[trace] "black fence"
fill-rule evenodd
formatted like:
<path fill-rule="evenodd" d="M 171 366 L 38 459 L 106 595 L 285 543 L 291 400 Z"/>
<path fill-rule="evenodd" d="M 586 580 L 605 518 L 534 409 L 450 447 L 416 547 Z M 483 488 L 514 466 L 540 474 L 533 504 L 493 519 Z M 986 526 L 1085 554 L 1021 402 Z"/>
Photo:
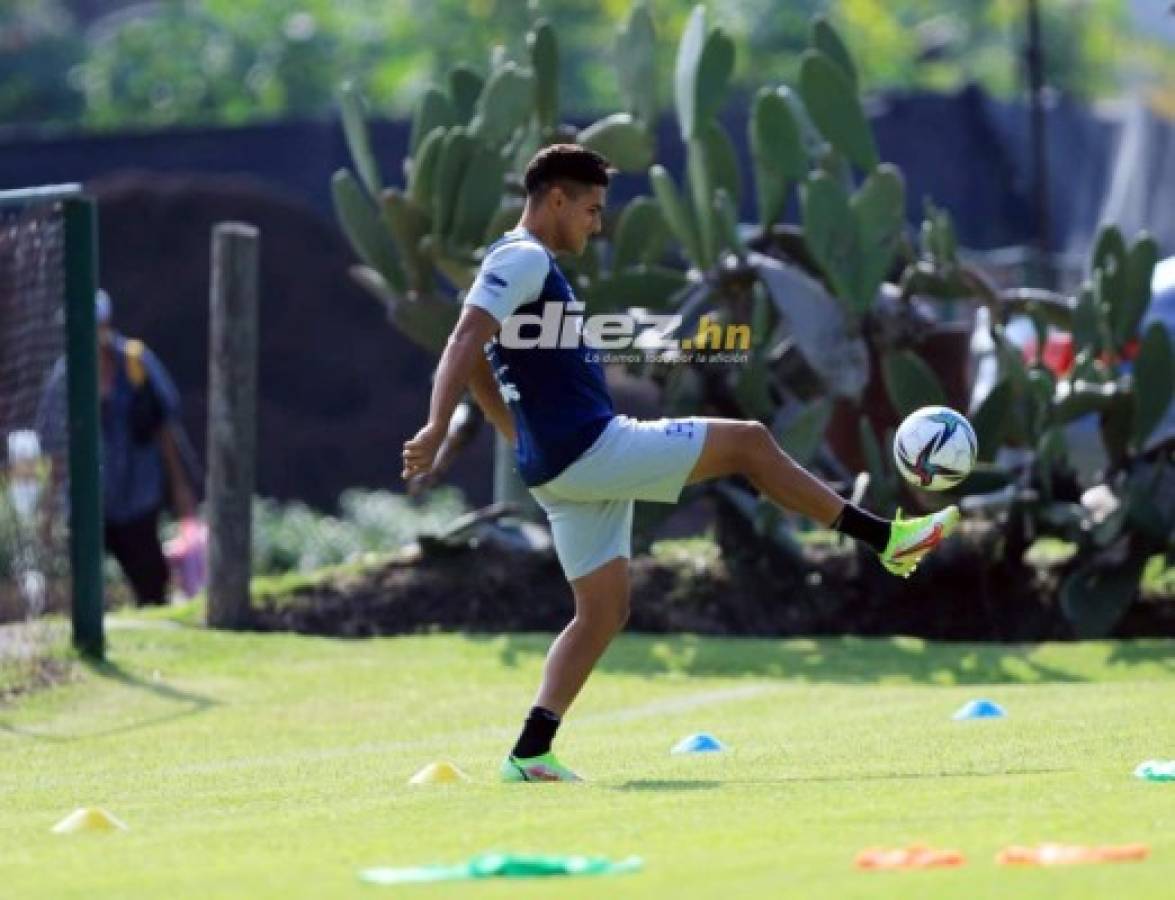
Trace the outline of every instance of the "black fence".
<path fill-rule="evenodd" d="M 1037 229 L 1033 207 L 1027 109 L 1021 104 L 996 101 L 974 87 L 952 94 L 892 94 L 874 98 L 869 106 L 883 158 L 900 166 L 907 178 L 909 218 L 916 222 L 926 196 L 953 213 L 962 244 L 977 250 L 1032 242 Z M 64 181 L 85 181 L 125 170 L 251 176 L 307 202 L 323 216 L 330 216 L 329 177 L 335 169 L 350 163 L 341 130 L 337 122 L 287 122 L 228 129 L 182 129 L 156 133 L 65 136 L 51 139 L 0 133 L 0 189 Z M 1094 230 L 1109 186 L 1120 124 L 1062 97 L 1049 106 L 1047 118 L 1051 209 L 1051 242 L 1054 249 L 1084 248 Z M 410 126 L 404 121 L 379 121 L 373 125 L 373 140 L 388 183 L 402 183 L 400 164 L 407 147 Z M 658 158 L 680 177 L 684 167 L 684 152 L 673 117 L 665 116 L 658 128 Z M 743 163 L 749 168 L 745 114 L 750 98 L 738 97 L 727 106 L 740 112 L 726 117 Z M 613 199 L 622 200 L 648 189 L 644 177 L 622 177 L 616 186 Z M 752 191 L 745 190 L 741 213 L 749 221 L 754 215 Z"/>

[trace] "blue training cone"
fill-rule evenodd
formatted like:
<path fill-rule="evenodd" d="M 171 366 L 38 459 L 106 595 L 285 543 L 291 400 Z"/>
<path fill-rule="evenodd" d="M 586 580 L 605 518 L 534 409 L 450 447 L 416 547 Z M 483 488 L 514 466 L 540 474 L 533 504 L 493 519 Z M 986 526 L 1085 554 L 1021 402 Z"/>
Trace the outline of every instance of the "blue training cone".
<path fill-rule="evenodd" d="M 953 719 L 958 721 L 997 718 L 1002 718 L 1007 715 L 1005 711 L 999 704 L 987 699 L 976 699 L 967 703 L 954 713 Z"/>
<path fill-rule="evenodd" d="M 672 748 L 671 753 L 676 754 L 711 753 L 724 751 L 726 747 L 716 738 L 708 733 L 703 732 L 687 736 L 680 741 Z"/>

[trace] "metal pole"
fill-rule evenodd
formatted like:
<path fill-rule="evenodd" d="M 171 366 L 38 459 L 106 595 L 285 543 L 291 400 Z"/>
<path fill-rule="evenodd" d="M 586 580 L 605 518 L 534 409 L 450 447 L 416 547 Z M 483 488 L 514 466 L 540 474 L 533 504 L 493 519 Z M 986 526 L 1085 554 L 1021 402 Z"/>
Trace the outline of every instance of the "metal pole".
<path fill-rule="evenodd" d="M 72 620 L 73 643 L 81 654 L 102 660 L 105 649 L 103 621 L 102 571 L 103 546 L 101 480 L 99 456 L 99 413 L 95 303 L 97 284 L 96 210 L 93 201 L 79 197 L 63 201 L 63 219 L 66 251 L 65 296 L 67 359 L 67 390 L 69 413 L 69 491 L 71 512 L 70 551 L 73 580 Z"/>
<path fill-rule="evenodd" d="M 514 448 L 494 429 L 493 475 L 493 503 L 509 502 L 516 505 L 522 518 L 530 520 L 540 520 L 543 514 L 516 469 Z"/>
<path fill-rule="evenodd" d="M 251 504 L 254 491 L 258 322 L 258 230 L 243 223 L 219 223 L 213 229 L 212 256 L 208 440 L 209 575 L 207 621 L 210 627 L 237 629 L 248 626 L 250 616 L 251 530 Z"/>
<path fill-rule="evenodd" d="M 1053 287 L 1055 278 L 1051 261 L 1051 225 L 1046 125 L 1044 103 L 1043 45 L 1039 7 L 1039 0 L 1028 0 L 1028 41 L 1026 49 L 1026 58 L 1029 86 L 1031 154 L 1032 158 L 1036 228 L 1035 240 L 1037 255 L 1036 276 L 1044 287 Z"/>

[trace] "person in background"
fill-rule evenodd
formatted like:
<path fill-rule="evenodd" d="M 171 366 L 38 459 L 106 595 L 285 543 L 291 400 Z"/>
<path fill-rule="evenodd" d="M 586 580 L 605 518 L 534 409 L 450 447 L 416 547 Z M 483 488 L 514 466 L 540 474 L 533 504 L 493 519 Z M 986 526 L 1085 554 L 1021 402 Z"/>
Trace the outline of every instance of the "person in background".
<path fill-rule="evenodd" d="M 103 289 L 96 296 L 101 443 L 100 455 L 105 548 L 116 558 L 140 605 L 166 603 L 169 572 L 159 534 L 159 516 L 169 498 L 180 521 L 196 515 L 196 495 L 182 453 L 185 439 L 178 423 L 179 397 L 173 381 L 159 360 L 141 341 L 126 337 L 113 329 L 111 299 Z M 38 427 L 46 453 L 54 459 L 55 487 L 64 481 L 68 420 L 65 359 L 57 361 L 46 385 L 38 412 Z"/>
<path fill-rule="evenodd" d="M 1159 261 L 1155 267 L 1152 278 L 1152 299 L 1140 326 L 1140 333 L 1144 333 L 1155 322 L 1161 323 L 1167 330 L 1171 345 L 1175 349 L 1175 254 Z M 1175 398 L 1169 405 L 1165 415 L 1150 437 L 1147 446 L 1148 451 L 1165 446 L 1169 449 L 1175 448 Z"/>

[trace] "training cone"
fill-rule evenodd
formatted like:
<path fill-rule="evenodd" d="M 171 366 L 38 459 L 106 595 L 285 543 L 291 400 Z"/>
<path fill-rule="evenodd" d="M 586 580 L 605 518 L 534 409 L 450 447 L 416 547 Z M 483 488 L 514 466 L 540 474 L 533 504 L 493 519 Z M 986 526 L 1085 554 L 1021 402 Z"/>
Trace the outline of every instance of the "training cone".
<path fill-rule="evenodd" d="M 438 761 L 428 765 L 415 774 L 408 783 L 412 785 L 451 784 L 470 781 L 469 776 L 454 765 L 446 761 Z"/>
<path fill-rule="evenodd" d="M 707 733 L 697 733 L 684 738 L 672 748 L 671 753 L 676 754 L 687 754 L 720 752 L 726 749 L 725 745 L 713 736 Z"/>
<path fill-rule="evenodd" d="M 1007 715 L 1005 711 L 999 704 L 987 699 L 977 699 L 969 702 L 954 713 L 953 719 L 958 721 L 997 718 L 1002 718 Z"/>
<path fill-rule="evenodd" d="M 58 834 L 73 834 L 87 832 L 110 832 L 124 830 L 129 827 L 104 809 L 96 808 L 79 808 L 58 823 L 52 828 L 52 832 Z"/>
<path fill-rule="evenodd" d="M 937 849 L 925 845 L 917 844 L 902 848 L 868 848 L 860 852 L 855 859 L 856 867 L 863 870 L 892 869 L 917 869 L 960 866 L 966 864 L 966 858 L 959 851 L 951 849 Z"/>
<path fill-rule="evenodd" d="M 1162 782 L 1175 782 L 1175 760 L 1151 760 L 1138 765 L 1134 772 L 1135 777 L 1149 781 Z"/>
<path fill-rule="evenodd" d="M 1012 846 L 1004 848 L 996 856 L 996 863 L 1001 865 L 1046 866 L 1098 863 L 1135 862 L 1147 859 L 1150 853 L 1149 845 L 1143 844 L 1088 846 L 1045 843 L 1034 847 Z"/>

